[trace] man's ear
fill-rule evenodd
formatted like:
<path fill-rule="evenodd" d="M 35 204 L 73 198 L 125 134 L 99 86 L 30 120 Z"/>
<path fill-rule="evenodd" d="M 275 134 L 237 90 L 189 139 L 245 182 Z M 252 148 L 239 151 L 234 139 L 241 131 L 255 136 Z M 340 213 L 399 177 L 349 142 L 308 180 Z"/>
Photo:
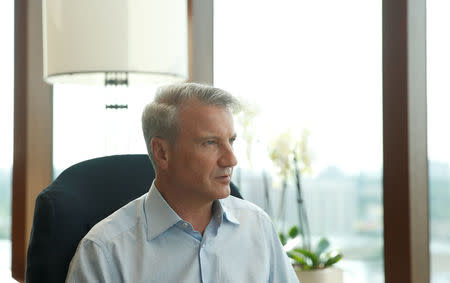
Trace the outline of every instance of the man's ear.
<path fill-rule="evenodd" d="M 164 170 L 168 168 L 169 154 L 169 145 L 168 141 L 165 140 L 158 137 L 154 137 L 151 141 L 151 146 L 153 157 L 158 167 Z"/>

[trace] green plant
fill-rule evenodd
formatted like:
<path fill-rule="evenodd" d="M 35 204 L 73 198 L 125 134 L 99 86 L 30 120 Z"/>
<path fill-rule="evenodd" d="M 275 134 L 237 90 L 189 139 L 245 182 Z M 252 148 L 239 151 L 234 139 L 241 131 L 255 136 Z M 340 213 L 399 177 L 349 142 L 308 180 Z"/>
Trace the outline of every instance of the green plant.
<path fill-rule="evenodd" d="M 309 140 L 310 132 L 304 128 L 300 136 L 295 136 L 289 131 L 281 134 L 274 140 L 269 148 L 270 157 L 273 163 L 279 170 L 279 174 L 283 180 L 283 184 L 280 201 L 278 219 L 278 223 L 284 223 L 284 218 L 286 206 L 286 191 L 288 180 L 294 178 L 297 196 L 298 226 L 294 226 L 289 230 L 287 234 L 279 233 L 279 237 L 281 242 L 287 251 L 287 255 L 294 261 L 294 265 L 303 270 L 321 269 L 331 266 L 337 262 L 342 258 L 342 254 L 335 250 L 330 250 L 330 242 L 325 238 L 321 238 L 315 247 L 311 244 L 311 234 L 303 197 L 303 192 L 301 178 L 302 174 L 307 173 L 311 173 L 311 156 L 309 146 Z M 291 243 L 287 243 L 290 238 L 292 240 L 298 237 L 301 239 L 301 246 L 291 247 Z"/>
<path fill-rule="evenodd" d="M 298 266 L 300 269 L 305 270 L 321 269 L 324 268 L 329 267 L 338 262 L 343 257 L 342 253 L 336 250 L 330 250 L 330 244 L 328 240 L 323 237 L 319 241 L 314 249 L 309 249 L 298 247 L 294 247 L 287 250 L 287 254 L 290 258 L 294 260 L 294 265 Z M 295 239 L 300 233 L 298 226 L 293 226 L 288 232 L 287 234 L 279 233 L 279 237 L 282 244 L 286 247 L 289 240 Z"/>
<path fill-rule="evenodd" d="M 309 227 L 309 223 L 303 198 L 301 179 L 301 174 L 306 173 L 311 173 L 311 159 L 309 147 L 309 139 L 310 133 L 307 129 L 303 129 L 300 136 L 292 134 L 290 130 L 287 131 L 276 137 L 269 148 L 270 157 L 275 167 L 278 167 L 280 175 L 282 178 L 283 182 L 277 221 L 278 222 L 283 224 L 286 212 L 286 192 L 288 180 L 294 176 L 295 180 L 297 197 L 297 207 L 299 226 L 303 228 L 300 232 L 303 242 L 303 248 L 310 250 L 311 248 L 311 237 Z"/>

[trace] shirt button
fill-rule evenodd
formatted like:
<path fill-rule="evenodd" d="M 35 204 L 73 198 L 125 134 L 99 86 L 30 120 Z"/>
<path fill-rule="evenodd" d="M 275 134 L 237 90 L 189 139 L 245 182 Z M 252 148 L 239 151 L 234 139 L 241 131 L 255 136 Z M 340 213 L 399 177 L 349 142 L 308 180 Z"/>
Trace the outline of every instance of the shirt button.
<path fill-rule="evenodd" d="M 187 228 L 189 225 L 188 223 L 184 222 L 183 225 L 183 227 Z"/>

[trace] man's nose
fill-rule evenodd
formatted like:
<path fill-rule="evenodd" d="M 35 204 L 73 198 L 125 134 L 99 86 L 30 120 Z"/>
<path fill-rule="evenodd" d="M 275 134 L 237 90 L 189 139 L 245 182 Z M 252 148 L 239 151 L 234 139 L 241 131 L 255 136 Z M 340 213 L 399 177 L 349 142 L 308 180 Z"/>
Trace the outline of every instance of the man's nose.
<path fill-rule="evenodd" d="M 219 160 L 219 166 L 224 167 L 233 167 L 237 165 L 237 160 L 234 154 L 232 146 L 226 146 L 226 147 L 223 152 L 220 159 Z"/>

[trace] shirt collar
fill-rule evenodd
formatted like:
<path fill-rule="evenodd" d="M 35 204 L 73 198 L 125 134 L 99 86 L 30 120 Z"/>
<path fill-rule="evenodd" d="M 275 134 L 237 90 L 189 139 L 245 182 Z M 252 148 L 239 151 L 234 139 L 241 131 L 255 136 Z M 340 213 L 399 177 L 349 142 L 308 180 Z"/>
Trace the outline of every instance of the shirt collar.
<path fill-rule="evenodd" d="M 182 220 L 174 210 L 170 206 L 163 197 L 153 182 L 145 201 L 145 214 L 147 221 L 147 239 L 149 242 L 177 223 Z M 219 227 L 223 219 L 231 223 L 238 225 L 240 224 L 229 208 L 228 208 L 223 200 L 215 201 L 217 212 L 213 213 L 213 218 L 216 213 L 222 216 L 219 221 L 218 225 Z"/>
<path fill-rule="evenodd" d="M 153 182 L 145 201 L 145 213 L 147 221 L 147 240 L 149 241 L 155 238 L 162 233 L 177 223 L 182 220 L 177 214 L 169 205 L 158 190 Z"/>
<path fill-rule="evenodd" d="M 224 219 L 234 224 L 239 225 L 240 223 L 229 208 L 228 208 L 223 199 L 217 201 L 220 205 L 220 209 L 224 212 L 222 214 Z M 228 196 L 228 198 L 232 197 L 233 196 Z"/>

